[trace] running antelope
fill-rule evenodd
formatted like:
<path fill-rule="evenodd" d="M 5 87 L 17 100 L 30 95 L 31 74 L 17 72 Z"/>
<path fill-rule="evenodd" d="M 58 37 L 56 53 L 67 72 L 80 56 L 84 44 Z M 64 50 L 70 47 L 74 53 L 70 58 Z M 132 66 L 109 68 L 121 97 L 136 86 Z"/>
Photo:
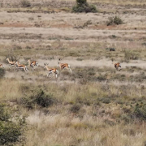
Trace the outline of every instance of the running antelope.
<path fill-rule="evenodd" d="M 60 69 L 61 70 L 66 69 L 70 70 L 71 73 L 72 71 L 69 64 L 67 63 L 62 63 L 58 62 Z"/>
<path fill-rule="evenodd" d="M 117 71 L 118 69 L 120 72 L 119 68 L 121 68 L 121 67 L 120 63 L 115 63 L 114 65 Z"/>
<path fill-rule="evenodd" d="M 122 69 L 118 69 L 122 67 L 121 66 L 120 63 L 114 63 L 114 67 L 117 68 L 115 69 L 120 71 Z M 113 63 L 113 58 L 112 60 L 112 65 Z"/>
<path fill-rule="evenodd" d="M 9 65 L 13 66 L 17 63 L 14 61 L 10 61 L 8 57 L 6 60 L 8 61 Z"/>
<path fill-rule="evenodd" d="M 24 69 L 22 70 L 27 71 L 27 67 L 25 65 L 19 64 L 18 60 L 16 63 L 16 67 L 20 69 Z"/>
<path fill-rule="evenodd" d="M 38 66 L 38 63 L 35 61 L 28 60 L 29 66 L 33 68 L 33 70 L 35 66 Z"/>
<path fill-rule="evenodd" d="M 48 70 L 46 71 L 50 71 L 47 73 L 47 77 L 49 77 L 50 74 L 53 74 L 53 77 L 55 75 L 57 79 L 59 72 L 56 68 L 50 68 L 47 66 L 49 65 L 44 63 L 44 68 Z"/>
<path fill-rule="evenodd" d="M 0 68 L 4 68 L 2 63 L 1 65 L 0 63 Z"/>

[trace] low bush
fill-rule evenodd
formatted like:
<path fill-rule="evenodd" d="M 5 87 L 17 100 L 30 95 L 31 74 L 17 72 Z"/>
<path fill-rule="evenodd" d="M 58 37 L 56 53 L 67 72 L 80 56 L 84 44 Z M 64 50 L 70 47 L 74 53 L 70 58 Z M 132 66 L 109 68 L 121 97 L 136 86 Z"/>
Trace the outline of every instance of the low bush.
<path fill-rule="evenodd" d="M 52 98 L 52 95 L 46 95 L 42 89 L 36 96 L 35 98 L 37 98 L 35 100 L 37 104 L 43 107 L 47 107 L 53 105 L 55 102 L 54 98 Z"/>
<path fill-rule="evenodd" d="M 15 122 L 11 121 L 12 116 L 13 115 L 9 113 L 7 107 L 6 109 L 5 105 L 0 104 L 0 145 L 12 145 L 19 140 L 19 136 L 21 135 L 22 131 L 22 127 L 23 127 L 20 119 L 16 120 Z M 14 117 L 13 118 L 14 120 Z"/>
<path fill-rule="evenodd" d="M 32 94 L 28 97 L 23 97 L 20 102 L 26 107 L 30 109 L 33 109 L 36 104 L 42 107 L 48 107 L 52 105 L 58 101 L 54 98 L 53 97 L 52 95 L 48 94 L 47 94 L 42 90 L 38 90 L 40 91 L 32 91 Z"/>
<path fill-rule="evenodd" d="M 126 52 L 125 50 L 124 55 L 125 60 L 138 60 L 139 56 L 138 54 L 133 52 L 127 51 Z"/>
<path fill-rule="evenodd" d="M 71 105 L 70 112 L 74 113 L 78 113 L 79 109 L 80 111 L 81 106 L 78 104 L 76 104 L 72 106 Z"/>
<path fill-rule="evenodd" d="M 137 118 L 144 120 L 146 120 L 146 105 L 144 104 L 145 105 L 141 104 L 137 104 L 135 107 L 134 114 Z"/>
<path fill-rule="evenodd" d="M 30 7 L 31 5 L 31 3 L 27 0 L 22 0 L 20 4 L 21 4 L 22 7 Z"/>
<path fill-rule="evenodd" d="M 6 145 L 10 143 L 16 142 L 21 134 L 21 129 L 20 125 L 18 125 L 12 122 L 4 122 L 0 121 L 0 145 Z"/>
<path fill-rule="evenodd" d="M 102 81 L 103 81 L 107 80 L 107 75 L 106 74 L 104 75 L 100 73 L 99 74 L 96 80 L 101 82 Z"/>
<path fill-rule="evenodd" d="M 109 17 L 108 19 L 109 19 L 107 22 L 107 26 L 112 25 L 116 25 L 123 24 L 123 22 L 121 18 L 117 16 L 113 17 Z"/>

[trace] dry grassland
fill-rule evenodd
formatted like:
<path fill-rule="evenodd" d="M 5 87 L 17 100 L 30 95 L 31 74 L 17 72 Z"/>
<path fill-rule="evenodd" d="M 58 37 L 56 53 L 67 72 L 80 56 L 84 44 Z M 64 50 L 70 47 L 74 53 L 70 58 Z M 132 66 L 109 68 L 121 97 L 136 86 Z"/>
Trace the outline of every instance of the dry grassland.
<path fill-rule="evenodd" d="M 6 105 L 12 112 L 12 116 L 25 117 L 25 129 L 22 133 L 22 137 L 16 142 L 11 145 L 42 146 L 141 146 L 146 146 L 146 94 L 146 30 L 146 1 L 127 0 L 127 1 L 114 0 L 110 1 L 106 0 L 91 0 L 87 1 L 96 5 L 98 13 L 83 13 L 79 14 L 71 13 L 71 8 L 76 2 L 72 0 L 64 0 L 51 1 L 47 0 L 39 1 L 37 0 L 29 1 L 32 6 L 23 8 L 20 4 L 23 1 L 0 1 L 0 63 L 4 64 L 5 76 L 0 79 L 0 103 Z M 28 67 L 27 73 L 15 67 L 8 66 L 7 57 L 18 61 Z M 47 77 L 47 72 L 44 68 L 44 63 L 49 63 L 49 67 L 56 67 L 59 71 L 59 76 L 57 80 L 54 76 Z M 117 16 L 123 20 L 123 24 L 106 26 L 109 17 Z M 70 64 L 72 73 L 67 70 L 60 71 L 58 64 L 59 59 L 63 62 Z M 38 61 L 38 67 L 33 68 L 29 67 L 27 61 L 29 59 Z M 120 62 L 122 67 L 121 71 L 116 71 L 112 62 L 112 58 L 114 63 Z M 109 49 L 114 47 L 115 51 Z"/>

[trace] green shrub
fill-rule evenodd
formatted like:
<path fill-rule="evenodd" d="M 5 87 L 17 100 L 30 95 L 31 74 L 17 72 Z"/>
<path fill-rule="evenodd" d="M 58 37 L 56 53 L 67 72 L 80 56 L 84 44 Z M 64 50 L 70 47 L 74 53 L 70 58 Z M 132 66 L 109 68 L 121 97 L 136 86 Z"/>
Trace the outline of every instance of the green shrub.
<path fill-rule="evenodd" d="M 58 101 L 56 99 L 52 97 L 52 95 L 47 94 L 42 90 L 38 90 L 40 91 L 32 91 L 32 94 L 28 97 L 26 97 L 22 98 L 20 102 L 26 107 L 30 109 L 33 109 L 36 104 L 42 107 L 48 107 L 52 105 Z"/>
<path fill-rule="evenodd" d="M 137 118 L 144 120 L 146 120 L 146 105 L 141 104 L 137 104 L 135 107 L 134 114 Z"/>
<path fill-rule="evenodd" d="M 93 12 L 91 13 L 96 13 L 97 11 L 96 7 L 93 5 L 89 5 L 86 0 L 77 0 L 76 3 L 77 3 L 74 7 L 73 5 L 72 12 L 79 13 L 85 12 L 86 13 Z"/>
<path fill-rule="evenodd" d="M 30 2 L 26 0 L 22 0 L 21 2 L 21 6 L 24 7 L 30 7 L 31 5 L 31 3 Z"/>
<path fill-rule="evenodd" d="M 5 74 L 5 70 L 2 68 L 0 68 L 0 78 L 3 78 Z"/>
<path fill-rule="evenodd" d="M 11 117 L 10 116 L 5 108 L 5 106 L 1 104 L 0 105 L 0 121 L 9 121 L 7 120 Z"/>
<path fill-rule="evenodd" d="M 117 16 L 113 17 L 109 17 L 108 19 L 109 19 L 107 22 L 107 26 L 112 25 L 116 25 L 123 24 L 123 22 L 121 18 Z"/>
<path fill-rule="evenodd" d="M 47 107 L 53 105 L 55 101 L 54 98 L 53 99 L 51 95 L 46 95 L 43 90 L 41 91 L 37 94 L 35 98 L 37 99 L 35 99 L 37 104 L 43 107 Z"/>
<path fill-rule="evenodd" d="M 23 126 L 21 122 L 19 121 L 21 121 L 18 117 L 17 121 L 16 119 L 15 122 L 11 121 L 11 118 L 15 119 L 13 118 L 16 118 L 11 116 L 13 115 L 9 113 L 7 107 L 6 109 L 5 105 L 0 104 L 0 145 L 11 145 L 15 143 L 13 142 L 17 142 L 19 140 L 19 136 L 21 135 L 22 128 Z"/>
<path fill-rule="evenodd" d="M 8 121 L 9 122 L 4 122 L 0 121 L 0 145 L 6 145 L 10 143 L 16 142 L 21 134 L 21 129 L 20 125 L 18 125 L 15 123 Z"/>

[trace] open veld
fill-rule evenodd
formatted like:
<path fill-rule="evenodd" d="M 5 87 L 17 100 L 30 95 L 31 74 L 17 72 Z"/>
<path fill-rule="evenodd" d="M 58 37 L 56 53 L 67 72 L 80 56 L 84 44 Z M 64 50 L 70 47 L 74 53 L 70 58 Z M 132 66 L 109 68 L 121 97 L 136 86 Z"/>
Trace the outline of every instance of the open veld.
<path fill-rule="evenodd" d="M 97 13 L 72 13 L 72 8 L 76 2 L 72 0 L 31 0 L 27 1 L 17 0 L 10 1 L 6 0 L 0 3 L 0 64 L 3 64 L 4 69 L 0 69 L 0 145 L 31 146 L 127 146 L 146 146 L 146 50 L 146 0 L 89 0 L 88 3 L 95 5 L 98 11 Z M 44 67 L 44 63 L 47 63 L 49 67 L 59 69 L 59 74 L 57 80 L 54 75 L 47 76 L 47 71 Z M 16 61 L 27 66 L 28 71 L 24 71 L 8 64 L 7 57 L 11 60 Z M 106 26 L 110 18 L 116 16 L 122 20 L 123 24 Z M 64 63 L 68 63 L 71 66 L 72 72 L 66 69 L 61 71 L 58 65 L 59 60 Z M 28 59 L 35 60 L 39 63 L 34 69 L 28 65 Z M 119 61 L 121 65 L 121 70 L 117 71 L 113 65 Z M 9 124 L 3 124 L 4 121 Z"/>

